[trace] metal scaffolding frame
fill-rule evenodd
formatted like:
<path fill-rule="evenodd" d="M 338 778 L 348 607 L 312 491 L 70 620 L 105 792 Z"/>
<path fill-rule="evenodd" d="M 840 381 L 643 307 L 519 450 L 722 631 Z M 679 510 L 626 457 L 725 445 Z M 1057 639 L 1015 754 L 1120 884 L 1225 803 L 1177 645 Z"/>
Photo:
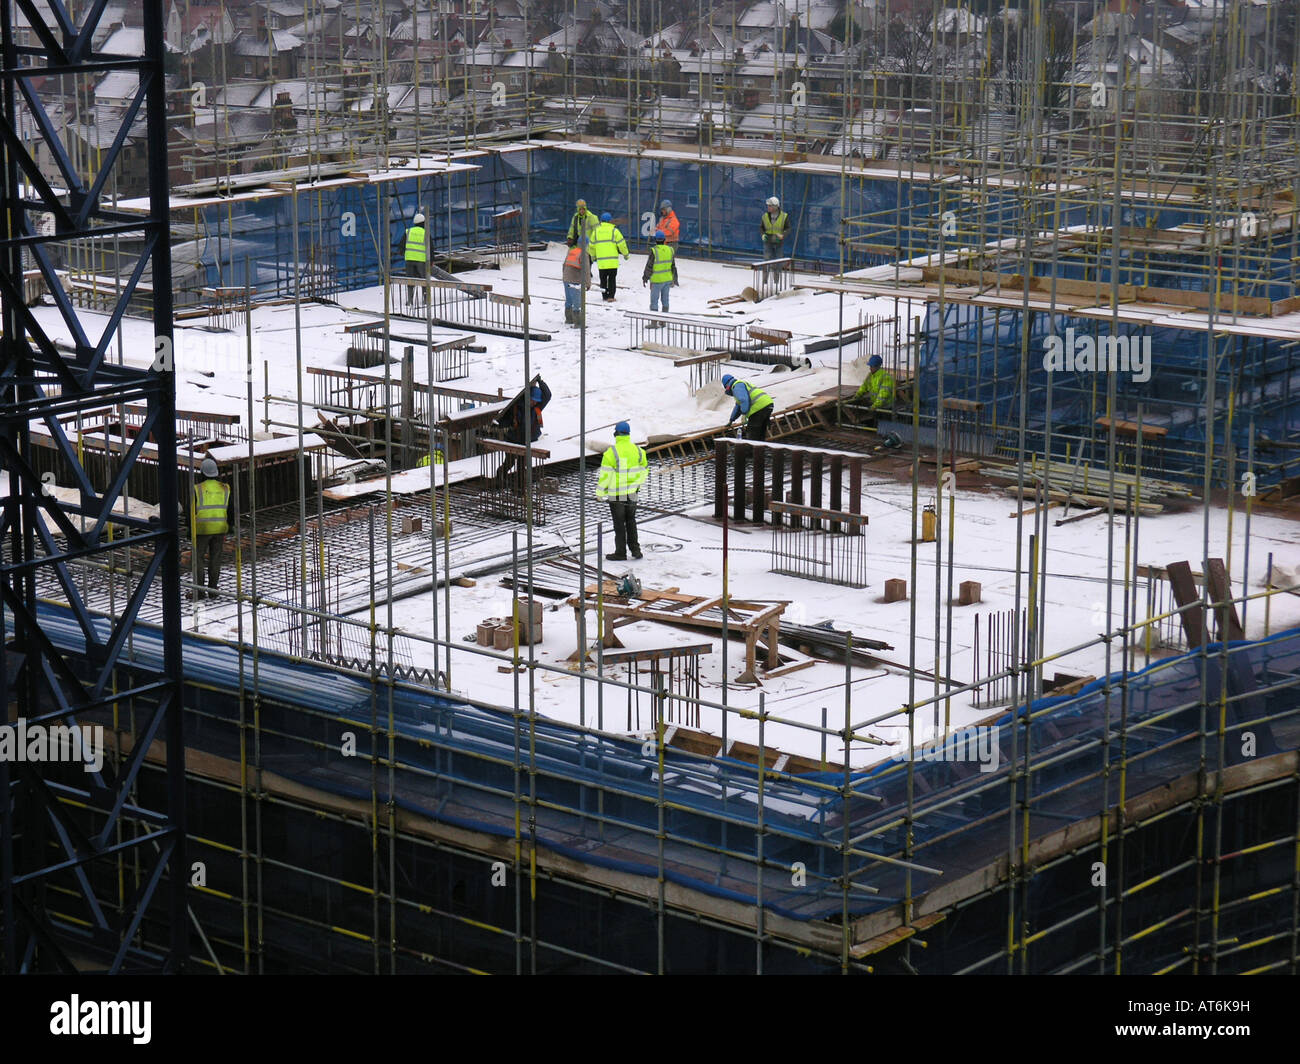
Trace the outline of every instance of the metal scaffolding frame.
<path fill-rule="evenodd" d="M 159 479 L 159 512 L 152 520 L 119 507 L 133 464 L 151 436 L 163 469 L 174 469 L 177 461 L 167 193 L 162 0 L 144 4 L 144 55 L 110 55 L 92 46 L 104 5 L 93 6 L 76 22 L 62 3 L 52 0 L 42 23 L 36 5 L 6 0 L 0 4 L 1 74 L 5 230 L 0 278 L 3 307 L 3 355 L 0 447 L 6 478 L 0 584 L 6 618 L 2 700 L 28 728 L 71 729 L 79 736 L 41 761 L 0 759 L 0 971 L 180 971 L 189 958 L 182 715 L 177 483 L 170 475 Z M 133 105 L 89 181 L 75 170 L 50 126 L 48 110 L 63 80 L 80 82 L 105 69 L 138 72 L 139 86 Z M 139 256 L 120 286 L 102 335 L 90 332 L 56 279 L 50 249 L 55 239 L 70 245 L 120 237 L 138 242 Z M 91 475 L 64 421 L 110 405 L 123 420 L 129 403 L 145 408 L 133 442 L 122 440 L 112 476 Z M 149 214 L 143 219 L 112 209 L 106 192 L 128 130 L 142 116 L 151 148 Z M 118 324 L 146 267 L 154 280 L 153 319 L 158 359 L 148 371 L 129 369 L 111 357 Z M 147 563 L 117 583 L 118 605 L 108 626 L 95 620 L 79 593 L 73 572 L 80 566 L 110 565 L 132 550 L 149 556 Z M 41 626 L 38 588 L 47 577 L 69 603 L 83 636 L 79 647 L 55 646 Z M 27 307 L 22 279 L 27 260 L 39 271 L 75 344 L 67 355 Z M 140 610 L 149 595 L 162 600 L 164 638 L 159 661 L 144 669 L 130 659 Z M 30 425 L 42 421 L 59 452 L 75 501 L 65 501 L 50 488 L 56 477 L 37 475 Z M 61 171 L 63 191 L 48 184 L 15 131 L 22 126 L 38 128 Z M 165 743 L 164 775 L 157 789 L 144 789 L 142 767 L 155 742 Z M 95 727 L 112 733 L 112 756 L 93 769 L 89 755 Z M 20 23 L 35 33 L 35 44 L 19 43 Z M 41 218 L 53 217 L 55 237 L 42 230 Z"/>
<path fill-rule="evenodd" d="M 469 168 L 451 170 L 433 215 L 446 238 L 489 228 L 519 191 L 521 243 L 562 226 L 589 167 L 636 217 L 676 166 L 692 174 L 683 248 L 752 263 L 755 239 L 724 201 L 731 190 L 777 192 L 797 208 L 794 267 L 835 264 L 836 279 L 813 282 L 839 296 L 838 353 L 855 344 L 843 297 L 874 294 L 896 300 L 886 364 L 910 374 L 913 387 L 892 413 L 913 488 L 905 705 L 874 705 L 860 686 L 880 663 L 852 633 L 808 627 L 800 635 L 845 667 L 818 725 L 736 688 L 666 693 L 662 675 L 640 675 L 586 632 L 586 613 L 605 608 L 604 527 L 590 513 L 585 404 L 577 472 L 558 470 L 548 526 L 572 533 L 581 672 L 539 660 L 531 642 L 500 651 L 468 644 L 449 630 L 452 563 L 472 556 L 535 607 L 543 548 L 530 504 L 509 533 L 481 518 L 476 494 L 431 464 L 427 491 L 399 494 L 390 468 L 364 519 L 303 485 L 298 507 L 246 511 L 236 544 L 235 587 L 217 600 L 237 631 L 234 640 L 194 640 L 186 709 L 206 758 L 187 778 L 199 819 L 190 838 L 215 876 L 193 894 L 209 934 L 194 963 L 218 971 L 906 971 L 1298 971 L 1300 966 L 1300 793 L 1296 785 L 1298 635 L 1269 631 L 1269 603 L 1296 590 L 1286 579 L 1257 592 L 1259 553 L 1215 586 L 1211 514 L 1217 487 L 1246 473 L 1286 476 L 1294 459 L 1265 455 L 1247 414 L 1290 413 L 1295 338 L 1276 325 L 1294 300 L 1296 217 L 1282 191 L 1300 186 L 1296 98 L 1260 89 L 1251 35 L 1232 7 L 1210 36 L 1221 65 L 1157 92 L 1137 65 L 1082 50 L 1078 26 L 1035 0 L 986 40 L 910 15 L 842 30 L 847 59 L 825 63 L 842 115 L 840 152 L 817 157 L 782 83 L 768 159 L 735 152 L 713 120 L 691 146 L 665 140 L 667 62 L 655 51 L 605 75 L 645 114 L 623 138 L 537 145 L 532 135 L 565 128 L 583 71 L 522 70 L 500 106 L 465 82 L 462 103 L 398 131 L 361 124 L 371 143 L 334 152 L 327 110 L 315 110 L 302 198 L 319 202 L 312 219 L 335 217 L 321 171 L 329 162 L 386 171 L 401 153 L 482 152 L 499 169 L 481 200 Z M 987 669 L 968 684 L 953 680 L 953 575 L 962 501 L 942 480 L 958 454 L 999 459 L 1018 496 L 1015 604 L 998 626 Z M 1086 385 L 1032 377 L 1040 337 L 1080 324 L 1206 340 L 1175 372 L 1199 390 L 1131 410 L 1111 377 Z M 1055 493 L 1085 499 L 1105 531 L 1106 572 L 1085 586 L 1103 598 L 1104 630 L 1064 647 L 1045 644 Z M 1137 558 L 1148 506 L 1179 453 L 1198 490 L 1206 580 L 1171 590 Z M 720 520 L 745 508 L 726 473 L 666 447 L 675 484 L 660 508 L 677 513 L 718 493 Z M 951 701 L 978 689 L 1003 705 L 988 708 L 1001 768 L 986 774 L 945 754 L 975 738 L 952 726 Z M 481 705 L 452 686 L 466 655 L 493 659 L 513 680 L 510 706 Z M 697 322 L 629 314 L 634 342 L 719 346 Z M 1090 649 L 1104 654 L 1102 675 L 1068 694 L 1054 694 L 1045 672 Z M 1297 72 L 1292 5 L 1264 5 L 1261 40 Z M 579 723 L 549 722 L 535 710 L 538 683 L 575 684 Z M 413 589 L 429 592 L 431 636 L 398 630 L 392 604 Z M 531 382 L 528 257 L 522 301 L 508 308 L 524 354 L 508 394 Z M 740 5 L 696 4 L 696 35 L 737 31 Z M 392 263 L 393 197 L 376 193 L 375 262 Z M 1210 425 L 1199 446 L 1150 433 L 1169 412 Z M 1228 537 L 1249 533 L 1256 496 L 1226 494 Z M 295 253 L 280 294 L 312 296 L 310 257 Z M 386 40 L 370 61 L 311 79 L 378 77 L 389 61 Z M 819 737 L 822 757 L 800 759 L 779 747 L 792 728 Z M 401 419 L 385 414 L 365 440 L 392 454 Z M 1277 747 L 1247 762 L 1235 754 L 1248 733 L 1270 733 Z M 544 106 L 543 79 L 570 86 L 563 121 Z M 524 445 L 519 500 L 542 487 L 530 444 Z M 120 568 L 96 573 L 95 602 L 108 615 Z M 396 382 L 388 365 L 366 377 L 391 413 Z M 806 425 L 813 446 L 845 447 L 853 434 Z M 889 729 L 914 756 L 872 764 Z M 935 615 L 919 616 L 914 589 L 933 580 Z M 634 19 L 657 24 L 660 0 L 632 0 Z M 1125 55 L 1134 33 L 1124 22 L 1104 35 Z M 650 706 L 650 728 L 630 726 L 624 705 Z M 921 547 L 925 507 L 933 506 L 938 535 Z M 1264 640 L 1238 641 L 1248 609 Z M 233 140 L 220 158 L 231 174 L 243 157 Z M 386 293 L 383 332 L 390 335 L 397 293 Z M 733 602 L 723 554 L 720 614 Z M 841 509 L 781 515 L 834 522 Z M 249 340 L 248 430 L 256 424 Z M 1052 415 L 1071 400 L 1080 406 L 1069 426 Z M 728 621 L 717 649 L 727 676 Z M 56 610 L 49 627 L 76 643 Z M 511 129 L 485 118 L 507 108 Z"/>

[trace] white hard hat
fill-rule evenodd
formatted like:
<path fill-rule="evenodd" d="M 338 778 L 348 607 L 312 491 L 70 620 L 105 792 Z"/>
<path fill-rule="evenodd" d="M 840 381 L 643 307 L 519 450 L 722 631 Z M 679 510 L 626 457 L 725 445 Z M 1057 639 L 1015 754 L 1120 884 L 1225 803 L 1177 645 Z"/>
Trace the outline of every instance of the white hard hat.
<path fill-rule="evenodd" d="M 216 478 L 219 474 L 218 466 L 215 460 L 209 456 L 206 456 L 201 463 L 201 471 L 202 475 L 208 478 Z"/>
<path fill-rule="evenodd" d="M 773 196 L 766 201 L 766 205 L 770 207 L 780 207 L 780 202 L 778 198 Z"/>
<path fill-rule="evenodd" d="M 418 226 L 419 225 L 423 225 L 425 221 L 424 215 L 418 212 L 413 219 L 413 224 Z"/>

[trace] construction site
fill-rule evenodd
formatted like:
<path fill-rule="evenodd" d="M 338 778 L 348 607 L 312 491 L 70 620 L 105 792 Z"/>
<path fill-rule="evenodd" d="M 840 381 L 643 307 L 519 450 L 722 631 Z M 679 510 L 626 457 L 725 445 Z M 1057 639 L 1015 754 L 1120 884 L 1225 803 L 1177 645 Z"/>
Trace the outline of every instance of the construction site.
<path fill-rule="evenodd" d="M 0 555 L 6 719 L 0 723 L 0 968 L 2 972 L 396 973 L 1297 974 L 1300 957 L 1300 36 L 1297 0 L 970 3 L 372 0 L 194 3 L 0 0 L 4 179 Z M 645 455 L 629 557 L 604 485 L 627 437 Z M 587 265 L 579 204 L 618 229 L 616 294 Z M 205 483 L 222 483 L 225 532 L 199 545 Z M 655 279 L 660 248 L 671 248 L 675 286 Z M 64 729 L 64 758 L 28 738 Z"/>

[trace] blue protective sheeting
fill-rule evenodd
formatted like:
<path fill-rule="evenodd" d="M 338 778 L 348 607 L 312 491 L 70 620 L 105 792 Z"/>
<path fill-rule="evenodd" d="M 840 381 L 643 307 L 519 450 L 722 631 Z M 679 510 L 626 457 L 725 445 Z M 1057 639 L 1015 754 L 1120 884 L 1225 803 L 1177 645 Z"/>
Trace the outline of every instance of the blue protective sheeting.
<path fill-rule="evenodd" d="M 394 718 L 396 805 L 438 821 L 500 837 L 514 837 L 514 793 L 520 787 L 541 847 L 590 864 L 640 875 L 657 876 L 658 757 L 644 758 L 641 740 L 626 740 L 539 718 L 517 720 L 509 713 L 417 690 L 390 687 L 264 652 L 257 659 L 264 766 L 279 775 L 338 795 L 369 800 L 370 722 L 376 721 L 376 757 L 388 757 L 387 719 Z M 947 879 L 988 862 L 990 853 L 1004 852 L 1012 785 L 1028 804 L 1032 839 L 1097 814 L 1100 806 L 1099 768 L 1119 757 L 1114 733 L 1122 707 L 1127 711 L 1130 796 L 1196 770 L 1203 753 L 1212 772 L 1217 766 L 1218 736 L 1200 741 L 1202 685 L 1216 704 L 1224 677 L 1238 714 L 1228 716 L 1229 763 L 1244 721 L 1283 750 L 1295 748 L 1300 732 L 1300 701 L 1291 677 L 1300 675 L 1300 629 L 1259 642 L 1232 644 L 1229 669 L 1222 669 L 1216 647 L 1153 665 L 1128 677 L 1096 682 L 1076 696 L 1044 699 L 995 721 L 999 768 L 987 774 L 969 762 L 916 761 L 912 860 L 942 869 Z M 710 895 L 747 903 L 757 900 L 760 874 L 764 907 L 795 920 L 835 918 L 844 904 L 834 878 L 841 874 L 845 814 L 859 849 L 895 857 L 903 854 L 908 765 L 892 760 L 852 775 L 850 801 L 842 799 L 843 775 L 826 773 L 766 779 L 762 870 L 757 866 L 757 776 L 754 765 L 728 759 L 701 759 L 669 747 L 663 752 L 666 830 L 664 878 Z M 234 646 L 189 636 L 185 640 L 186 711 L 190 745 L 236 757 L 240 653 Z M 877 911 L 905 894 L 901 871 L 863 854 L 849 861 L 854 882 L 879 889 L 878 896 L 850 895 L 850 913 Z M 84 651 L 83 635 L 66 608 L 43 605 L 42 626 L 60 648 Z M 133 659 L 152 666 L 162 659 L 159 632 L 139 625 L 132 646 Z M 357 735 L 356 757 L 340 758 L 335 750 L 340 721 Z M 924 893 L 935 880 L 916 872 L 912 893 Z M 803 863 L 807 881 L 794 886 L 791 867 Z M 536 788 L 536 805 L 527 802 L 529 768 Z M 251 683 L 251 656 L 244 651 L 245 684 Z M 594 830 L 599 796 L 605 826 Z M 723 873 L 716 846 L 730 853 Z M 1013 755 L 1021 776 L 1012 782 Z M 1261 726 L 1260 715 L 1279 718 Z"/>

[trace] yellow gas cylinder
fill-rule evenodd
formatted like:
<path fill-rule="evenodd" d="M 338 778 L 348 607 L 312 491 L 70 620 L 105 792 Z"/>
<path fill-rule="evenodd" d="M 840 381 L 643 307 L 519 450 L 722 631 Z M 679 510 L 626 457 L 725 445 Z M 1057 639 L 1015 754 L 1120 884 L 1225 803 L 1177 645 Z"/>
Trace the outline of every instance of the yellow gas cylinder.
<path fill-rule="evenodd" d="M 937 517 L 934 504 L 926 504 L 923 509 L 922 516 L 922 529 L 921 542 L 933 542 L 936 538 Z"/>

